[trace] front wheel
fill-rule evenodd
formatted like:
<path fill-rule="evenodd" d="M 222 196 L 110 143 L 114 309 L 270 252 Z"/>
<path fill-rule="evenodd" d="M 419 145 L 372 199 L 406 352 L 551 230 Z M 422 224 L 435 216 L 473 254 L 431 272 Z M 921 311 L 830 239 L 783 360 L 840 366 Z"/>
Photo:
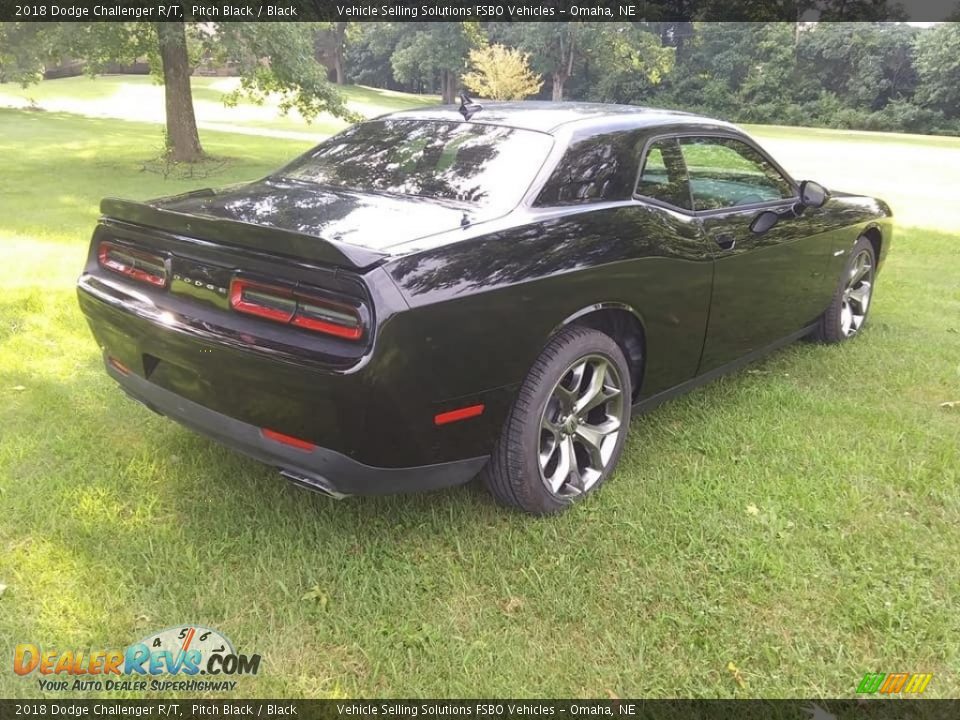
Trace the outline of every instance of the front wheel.
<path fill-rule="evenodd" d="M 812 335 L 813 339 L 823 342 L 833 343 L 852 338 L 861 331 L 866 321 L 873 294 L 876 262 L 873 246 L 867 238 L 861 237 L 854 246 L 830 305 L 820 319 Z"/>
<path fill-rule="evenodd" d="M 498 501 L 533 514 L 549 514 L 564 509 L 605 481 L 619 460 L 628 430 L 631 408 L 630 368 L 618 344 L 602 332 L 582 327 L 569 327 L 557 334 L 549 343 L 524 380 L 484 474 L 484 483 Z"/>

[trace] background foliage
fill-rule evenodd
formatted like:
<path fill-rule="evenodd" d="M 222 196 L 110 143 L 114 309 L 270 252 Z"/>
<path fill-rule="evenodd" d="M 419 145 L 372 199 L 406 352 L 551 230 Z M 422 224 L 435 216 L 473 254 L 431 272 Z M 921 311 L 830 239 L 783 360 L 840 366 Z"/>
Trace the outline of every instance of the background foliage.
<path fill-rule="evenodd" d="M 686 109 L 741 122 L 960 135 L 960 23 L 943 23 L 923 28 L 895 22 L 745 23 L 666 22 L 552 23 L 469 22 L 365 23 L 257 23 L 186 24 L 189 57 L 181 55 L 180 65 L 228 68 L 243 78 L 242 91 L 253 97 L 274 91 L 286 97 L 286 105 L 309 118 L 322 111 L 348 118 L 336 86 L 355 84 L 414 93 L 437 93 L 444 102 L 453 102 L 469 68 L 471 54 L 498 45 L 523 53 L 527 60 L 516 72 L 542 76 L 543 84 L 533 95 L 538 98 L 641 104 Z M 68 59 L 82 60 L 89 72 L 99 72 L 110 63 L 146 60 L 157 75 L 161 75 L 155 34 L 148 24 L 0 23 L 0 81 L 38 81 L 45 65 Z"/>
<path fill-rule="evenodd" d="M 897 23 L 494 23 L 475 25 L 471 42 L 464 42 L 464 34 L 447 31 L 449 41 L 434 30 L 411 30 L 409 23 L 358 23 L 346 47 L 346 80 L 377 87 L 416 92 L 443 92 L 443 71 L 460 72 L 471 48 L 488 41 L 527 52 L 532 70 L 542 75 L 545 83 L 536 97 L 667 106 L 721 116 L 735 121 L 859 129 L 956 134 L 960 131 L 960 23 L 946 23 L 927 29 Z M 411 55 L 421 58 L 414 73 L 409 70 Z M 431 48 L 431 52 L 411 52 L 411 48 Z"/>

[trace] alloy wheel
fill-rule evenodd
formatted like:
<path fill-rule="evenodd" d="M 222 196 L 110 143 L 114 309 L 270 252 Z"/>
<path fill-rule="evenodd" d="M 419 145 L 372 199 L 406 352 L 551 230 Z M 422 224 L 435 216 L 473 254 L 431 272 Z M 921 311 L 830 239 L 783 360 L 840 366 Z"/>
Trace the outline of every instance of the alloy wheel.
<path fill-rule="evenodd" d="M 862 326 L 865 320 L 871 296 L 873 280 L 873 269 L 872 256 L 868 250 L 862 250 L 854 259 L 842 297 L 840 321 L 841 331 L 844 337 L 850 337 L 856 334 Z"/>
<path fill-rule="evenodd" d="M 538 457 L 541 480 L 550 492 L 559 497 L 572 497 L 584 493 L 598 482 L 614 453 L 620 433 L 624 431 L 621 421 L 624 401 L 623 382 L 617 369 L 608 359 L 600 355 L 589 355 L 575 361 L 563 374 L 548 398 L 541 417 Z"/>

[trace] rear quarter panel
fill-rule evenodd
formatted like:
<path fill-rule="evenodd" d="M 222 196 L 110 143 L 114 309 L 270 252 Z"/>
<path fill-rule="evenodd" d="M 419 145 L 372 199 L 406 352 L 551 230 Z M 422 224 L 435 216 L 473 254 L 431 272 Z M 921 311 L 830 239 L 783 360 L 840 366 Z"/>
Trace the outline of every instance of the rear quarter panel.
<path fill-rule="evenodd" d="M 695 222 L 685 216 L 631 201 L 533 214 L 525 224 L 417 252 L 391 262 L 385 267 L 411 306 L 380 329 L 380 342 L 411 349 L 407 356 L 409 372 L 435 388 L 438 397 L 453 397 L 496 388 L 514 392 L 553 333 L 572 317 L 598 303 L 632 308 L 644 327 L 649 348 L 642 394 L 652 393 L 687 379 L 696 371 L 706 326 L 713 261 Z M 504 418 L 488 418 L 498 427 Z"/>

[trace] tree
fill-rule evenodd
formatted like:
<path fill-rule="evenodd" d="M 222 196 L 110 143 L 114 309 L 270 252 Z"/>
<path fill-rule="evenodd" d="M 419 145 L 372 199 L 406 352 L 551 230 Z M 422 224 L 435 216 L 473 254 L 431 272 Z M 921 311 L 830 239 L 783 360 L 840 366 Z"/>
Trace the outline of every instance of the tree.
<path fill-rule="evenodd" d="M 510 46 L 516 47 L 529 54 L 531 64 L 534 70 L 549 78 L 551 82 L 553 101 L 564 100 L 565 86 L 589 51 L 596 46 L 604 32 L 602 23 L 564 22 L 521 22 L 517 23 L 495 23 L 491 29 L 495 37 Z"/>
<path fill-rule="evenodd" d="M 473 69 L 462 78 L 466 87 L 481 96 L 497 100 L 519 100 L 539 92 L 542 85 L 542 77 L 531 71 L 526 54 L 518 50 L 506 48 L 499 43 L 485 47 L 471 50 L 469 57 Z"/>
<path fill-rule="evenodd" d="M 324 23 L 329 27 L 322 28 L 316 33 L 315 44 L 318 60 L 327 66 L 332 72 L 335 83 L 339 85 L 346 84 L 346 51 L 348 35 L 352 35 L 353 26 L 357 23 L 341 22 Z"/>
<path fill-rule="evenodd" d="M 946 116 L 955 118 L 960 116 L 960 23 L 945 23 L 923 31 L 917 36 L 915 65 L 919 78 L 916 99 L 930 108 L 943 111 Z"/>
<path fill-rule="evenodd" d="M 241 87 L 228 98 L 232 103 L 245 96 L 261 99 L 268 93 L 279 93 L 283 111 L 295 108 L 308 120 L 325 111 L 340 117 L 354 117 L 313 56 L 313 38 L 318 26 L 314 23 L 205 23 L 188 22 L 158 23 L 71 23 L 17 23 L 0 24 L 0 75 L 27 84 L 42 79 L 43 64 L 69 58 L 84 60 L 87 71 L 95 75 L 111 63 L 127 64 L 145 56 L 158 79 L 164 84 L 166 113 L 166 149 L 169 159 L 178 162 L 195 162 L 203 156 L 194 114 L 190 77 L 201 56 L 236 66 L 241 74 Z"/>
<path fill-rule="evenodd" d="M 356 23 L 356 28 L 345 52 L 345 63 L 349 71 L 350 82 L 393 89 L 398 89 L 402 87 L 395 78 L 391 59 L 398 46 L 401 38 L 409 28 L 408 24 L 392 22 Z"/>
<path fill-rule="evenodd" d="M 429 22 L 417 24 L 413 31 L 407 30 L 401 35 L 395 51 L 391 57 L 391 62 L 396 79 L 417 88 L 422 92 L 424 88 L 439 89 L 445 104 L 453 103 L 459 89 L 460 77 L 466 69 L 467 58 L 471 49 L 481 44 L 482 36 L 477 23 L 463 22 Z"/>
<path fill-rule="evenodd" d="M 169 158 L 175 162 L 191 162 L 200 159 L 203 153 L 197 128 L 192 97 L 191 78 L 192 71 L 188 55 L 185 25 L 181 22 L 158 23 L 155 27 L 162 70 L 165 98 L 166 124 L 166 148 Z"/>
<path fill-rule="evenodd" d="M 671 77 L 672 102 L 680 106 L 725 117 L 765 122 L 764 114 L 776 115 L 791 103 L 796 63 L 794 54 L 793 25 L 789 23 L 728 23 L 696 22 L 694 26 L 694 35 L 686 45 L 684 57 Z"/>
<path fill-rule="evenodd" d="M 587 51 L 584 66 L 575 84 L 569 87 L 577 96 L 594 101 L 625 103 L 635 103 L 643 101 L 657 90 L 674 69 L 676 51 L 674 47 L 664 46 L 660 30 L 647 23 L 603 23 L 602 28 L 602 40 Z"/>
<path fill-rule="evenodd" d="M 912 64 L 913 46 L 919 29 L 900 24 L 830 22 L 821 23 L 803 32 L 799 48 L 799 60 L 805 71 L 801 73 L 806 96 L 815 96 L 824 89 L 844 98 L 850 106 L 871 110 L 880 110 L 892 100 L 911 96 L 918 80 Z"/>
<path fill-rule="evenodd" d="M 345 22 L 334 22 L 332 25 L 334 61 L 335 67 L 335 77 L 337 85 L 343 85 L 345 81 L 344 63 L 345 43 L 346 36 L 349 23 Z"/>

